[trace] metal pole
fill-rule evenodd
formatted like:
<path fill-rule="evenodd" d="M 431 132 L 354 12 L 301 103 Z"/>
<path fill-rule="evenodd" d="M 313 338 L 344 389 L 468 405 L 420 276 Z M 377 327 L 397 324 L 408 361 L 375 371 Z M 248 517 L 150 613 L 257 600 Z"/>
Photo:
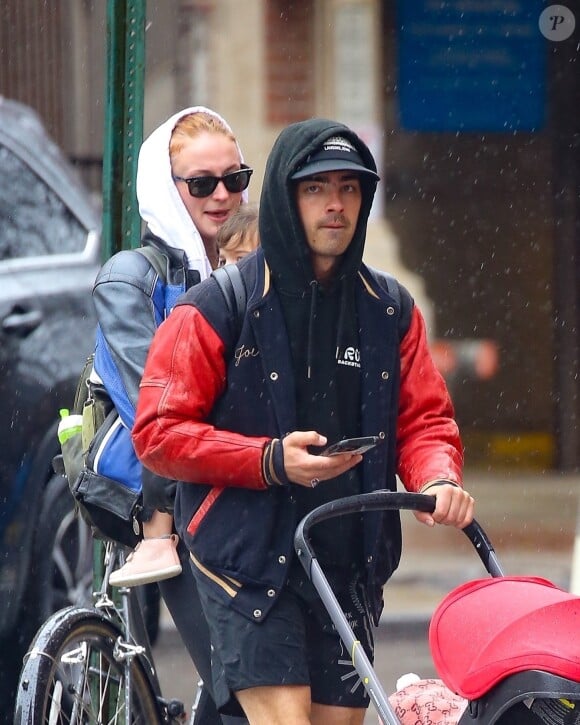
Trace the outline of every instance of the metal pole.
<path fill-rule="evenodd" d="M 103 152 L 103 181 L 102 256 L 104 261 L 118 251 L 139 246 L 141 226 L 136 197 L 135 188 L 138 153 L 143 137 L 144 78 L 145 54 L 145 12 L 146 0 L 107 0 L 106 53 L 104 147 Z M 99 590 L 103 579 L 105 547 L 102 541 L 94 539 L 93 585 L 95 592 Z M 130 678 L 125 684 L 126 689 L 127 723 L 130 718 Z"/>
<path fill-rule="evenodd" d="M 143 135 L 145 43 L 145 14 L 146 0 L 108 0 L 107 11 L 107 60 L 105 97 L 106 101 L 104 139 L 103 178 L 103 258 L 107 259 L 117 251 L 139 246 L 141 225 L 135 192 L 135 184 L 138 154 Z"/>

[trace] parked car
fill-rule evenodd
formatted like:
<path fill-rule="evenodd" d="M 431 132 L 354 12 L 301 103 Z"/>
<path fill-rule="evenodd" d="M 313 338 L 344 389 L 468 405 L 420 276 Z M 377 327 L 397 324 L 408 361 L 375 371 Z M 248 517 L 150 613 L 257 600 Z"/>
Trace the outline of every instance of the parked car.
<path fill-rule="evenodd" d="M 0 722 L 10 722 L 14 691 L 23 658 L 37 629 L 54 611 L 69 604 L 83 604 L 91 602 L 93 549 L 90 530 L 76 513 L 66 479 L 53 469 L 53 460 L 60 452 L 57 436 L 59 409 L 73 403 L 77 382 L 86 357 L 93 350 L 96 320 L 90 292 L 101 262 L 100 213 L 70 162 L 48 135 L 37 114 L 27 106 L 0 96 L 0 557 Z M 142 588 L 150 637 L 153 642 L 158 633 L 160 598 L 156 584 Z"/>
<path fill-rule="evenodd" d="M 0 96 L 0 441 L 0 682 L 8 691 L 26 648 L 38 626 L 54 611 L 70 602 L 82 602 L 91 592 L 92 550 L 85 526 L 73 513 L 73 503 L 64 478 L 53 472 L 52 459 L 58 453 L 57 428 L 60 407 L 72 400 L 79 373 L 94 341 L 95 318 L 90 291 L 100 263 L 99 213 L 69 161 L 48 136 L 38 116 L 30 108 Z M 4 715 L 6 711 L 0 692 L 0 709 Z"/>

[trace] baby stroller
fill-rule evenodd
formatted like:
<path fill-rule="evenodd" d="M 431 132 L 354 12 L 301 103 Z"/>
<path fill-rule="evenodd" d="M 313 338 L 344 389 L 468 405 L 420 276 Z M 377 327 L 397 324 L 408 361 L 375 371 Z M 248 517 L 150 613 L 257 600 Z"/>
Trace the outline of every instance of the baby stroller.
<path fill-rule="evenodd" d="M 508 577 L 504 575 L 488 537 L 475 520 L 464 530 L 491 577 L 463 584 L 448 594 L 436 609 L 429 627 L 429 644 L 436 669 L 455 707 L 460 702 L 456 718 L 414 719 L 417 724 L 436 722 L 457 723 L 461 725 L 580 725 L 580 648 L 576 637 L 580 632 L 580 598 L 560 589 L 547 580 L 537 577 Z M 359 644 L 317 560 L 309 538 L 310 529 L 317 523 L 337 516 L 361 512 L 394 509 L 433 512 L 434 497 L 419 494 L 379 491 L 332 501 L 315 509 L 300 522 L 295 535 L 295 548 L 301 562 L 318 593 L 347 650 L 383 725 L 400 725 L 402 721 L 384 690 L 363 649 Z"/>

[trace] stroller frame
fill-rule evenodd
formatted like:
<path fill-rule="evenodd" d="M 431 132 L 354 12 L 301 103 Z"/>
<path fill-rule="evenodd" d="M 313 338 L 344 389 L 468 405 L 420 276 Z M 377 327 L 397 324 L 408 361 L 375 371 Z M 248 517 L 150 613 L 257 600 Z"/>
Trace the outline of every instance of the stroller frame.
<path fill-rule="evenodd" d="M 394 711 L 371 663 L 355 635 L 317 559 L 309 537 L 311 528 L 321 521 L 347 514 L 386 510 L 411 510 L 432 513 L 435 507 L 435 498 L 426 495 L 383 490 L 334 500 L 319 506 L 303 518 L 296 530 L 294 542 L 297 555 L 320 597 L 338 633 L 350 654 L 352 662 L 381 720 L 384 725 L 400 725 L 400 721 Z M 580 683 L 538 670 L 530 670 L 509 675 L 483 697 L 469 702 L 466 710 L 459 721 L 460 725 L 492 725 L 513 705 L 529 697 L 560 698 L 580 700 Z M 504 573 L 489 538 L 476 520 L 462 530 L 474 547 L 486 570 L 493 577 L 503 577 Z"/>

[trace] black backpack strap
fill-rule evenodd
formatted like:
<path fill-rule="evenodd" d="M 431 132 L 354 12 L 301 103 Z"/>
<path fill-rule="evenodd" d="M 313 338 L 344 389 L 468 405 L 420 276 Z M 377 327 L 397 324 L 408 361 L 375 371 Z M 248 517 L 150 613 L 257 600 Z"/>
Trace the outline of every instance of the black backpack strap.
<path fill-rule="evenodd" d="M 140 247 L 134 249 L 144 256 L 145 256 L 160 277 L 165 281 L 167 280 L 167 258 L 159 250 L 152 246 Z"/>
<path fill-rule="evenodd" d="M 238 331 L 241 331 L 246 308 L 247 301 L 246 288 L 237 264 L 228 264 L 213 270 L 212 274 L 219 286 L 223 295 L 230 314 L 236 321 Z"/>
<path fill-rule="evenodd" d="M 368 267 L 371 274 L 380 287 L 387 291 L 397 304 L 400 310 L 399 325 L 399 340 L 400 342 L 409 329 L 414 302 L 412 297 L 405 287 L 402 286 L 395 277 L 383 271 Z"/>

